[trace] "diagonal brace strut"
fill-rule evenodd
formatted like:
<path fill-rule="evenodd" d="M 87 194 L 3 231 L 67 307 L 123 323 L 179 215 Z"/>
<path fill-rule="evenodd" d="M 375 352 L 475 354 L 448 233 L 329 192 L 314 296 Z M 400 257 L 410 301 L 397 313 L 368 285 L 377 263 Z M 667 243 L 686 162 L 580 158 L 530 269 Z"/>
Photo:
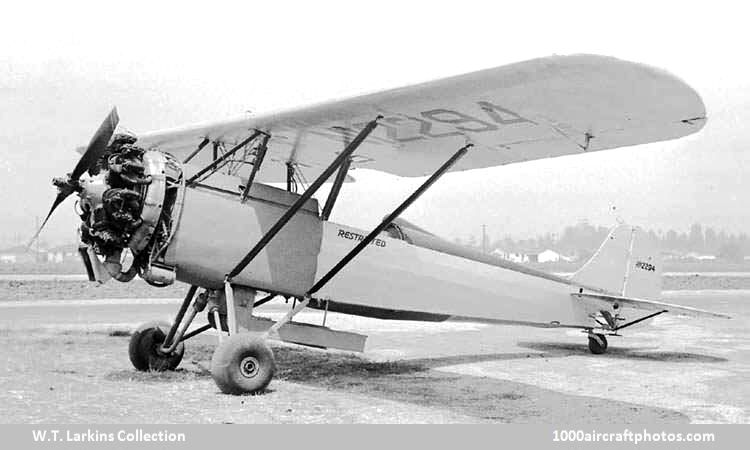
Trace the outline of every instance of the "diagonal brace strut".
<path fill-rule="evenodd" d="M 389 225 L 406 209 L 416 200 L 462 157 L 465 155 L 472 144 L 467 144 L 459 150 L 447 161 L 427 180 L 413 193 L 390 214 L 343 258 L 319 280 L 309 289 L 298 304 L 268 330 L 265 335 L 267 337 L 277 333 L 279 329 L 287 323 L 300 311 L 308 305 L 313 295 L 325 285 L 365 248 Z"/>
<path fill-rule="evenodd" d="M 190 186 L 206 173 L 215 169 L 222 163 L 246 145 L 256 139 L 261 134 L 265 134 L 258 130 L 257 129 L 253 134 L 241 142 L 208 165 L 199 171 L 186 181 L 186 185 Z"/>
<path fill-rule="evenodd" d="M 267 245 L 289 221 L 316 192 L 341 165 L 359 146 L 370 133 L 374 130 L 382 116 L 378 116 L 377 118 L 367 124 L 365 127 L 345 149 L 336 158 L 326 170 L 322 173 L 284 214 L 277 221 L 263 236 L 250 251 L 226 276 L 226 282 L 231 283 L 231 279 L 241 273 L 247 266 Z"/>
<path fill-rule="evenodd" d="M 305 298 L 309 298 L 326 284 L 345 266 L 365 248 L 389 225 L 406 209 L 416 200 L 462 157 L 465 155 L 472 144 L 467 144 L 459 150 L 447 161 L 427 180 L 376 227 L 327 273 L 311 287 L 309 291 L 305 294 Z"/>
<path fill-rule="evenodd" d="M 267 150 L 267 145 L 271 135 L 266 134 L 263 138 L 261 143 L 257 150 L 255 158 L 252 169 L 241 197 L 241 202 L 244 203 L 247 199 L 254 181 L 254 179 L 260 168 L 264 160 Z"/>

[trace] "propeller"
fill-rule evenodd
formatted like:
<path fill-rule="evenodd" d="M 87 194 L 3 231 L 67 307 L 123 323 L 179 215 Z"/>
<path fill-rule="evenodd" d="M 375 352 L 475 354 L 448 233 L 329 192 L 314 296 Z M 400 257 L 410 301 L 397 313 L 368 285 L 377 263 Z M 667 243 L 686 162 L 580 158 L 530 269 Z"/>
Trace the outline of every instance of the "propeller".
<path fill-rule="evenodd" d="M 108 144 L 119 122 L 119 117 L 115 106 L 102 123 L 92 138 L 84 152 L 72 172 L 65 177 L 54 178 L 53 183 L 58 189 L 58 193 L 49 211 L 42 224 L 28 243 L 27 249 L 33 244 L 40 234 L 53 212 L 70 194 L 81 190 L 79 179 L 86 172 L 90 172 L 95 166 L 98 160 L 106 153 Z"/>

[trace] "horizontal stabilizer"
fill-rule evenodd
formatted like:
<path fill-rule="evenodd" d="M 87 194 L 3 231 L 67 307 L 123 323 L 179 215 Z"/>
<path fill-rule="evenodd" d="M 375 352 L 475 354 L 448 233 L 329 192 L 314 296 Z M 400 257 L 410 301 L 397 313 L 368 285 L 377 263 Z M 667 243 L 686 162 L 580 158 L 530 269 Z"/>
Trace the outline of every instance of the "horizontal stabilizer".
<path fill-rule="evenodd" d="M 594 293 L 573 293 L 572 296 L 583 301 L 588 301 L 603 306 L 608 310 L 611 308 L 618 309 L 621 307 L 628 307 L 642 310 L 655 311 L 665 311 L 679 315 L 693 317 L 709 317 L 730 319 L 731 317 L 727 315 L 708 311 L 690 307 L 655 301 Z"/>

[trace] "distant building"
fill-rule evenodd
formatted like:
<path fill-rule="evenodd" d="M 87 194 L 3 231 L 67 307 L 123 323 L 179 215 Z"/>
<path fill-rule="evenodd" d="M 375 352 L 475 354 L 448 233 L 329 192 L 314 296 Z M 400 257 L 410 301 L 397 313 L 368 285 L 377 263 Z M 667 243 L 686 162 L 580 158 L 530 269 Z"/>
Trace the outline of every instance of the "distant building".
<path fill-rule="evenodd" d="M 500 249 L 496 249 L 491 253 L 495 256 L 516 263 L 544 263 L 564 261 L 568 262 L 576 260 L 575 258 L 564 255 L 554 250 L 548 249 L 541 251 L 537 249 L 516 250 L 510 251 Z"/>
<path fill-rule="evenodd" d="M 75 259 L 79 258 L 78 257 L 77 245 L 62 245 L 50 249 L 46 251 L 46 261 L 52 263 L 61 263 Z"/>
<path fill-rule="evenodd" d="M 706 261 L 712 261 L 717 259 L 717 257 L 713 255 L 704 254 L 700 254 L 696 252 L 690 252 L 685 255 L 684 255 L 683 259 L 691 260 Z"/>
<path fill-rule="evenodd" d="M 540 263 L 557 262 L 562 261 L 572 261 L 573 259 L 565 256 L 555 251 L 550 249 L 546 249 L 538 254 L 537 260 Z"/>
<path fill-rule="evenodd" d="M 47 250 L 41 249 L 37 250 L 33 247 L 29 249 L 24 245 L 20 245 L 3 249 L 0 249 L 0 264 L 27 264 L 50 263 L 62 263 L 78 258 L 77 244 L 71 245 L 63 245 L 54 247 Z"/>
<path fill-rule="evenodd" d="M 24 246 L 20 245 L 0 250 L 0 264 L 11 264 L 34 263 L 40 259 L 34 250 L 28 249 Z"/>
<path fill-rule="evenodd" d="M 15 264 L 17 260 L 17 258 L 15 254 L 4 253 L 0 253 L 0 264 Z"/>
<path fill-rule="evenodd" d="M 492 253 L 493 255 L 503 259 L 509 261 L 517 263 L 526 263 L 531 261 L 529 255 L 520 251 L 507 251 L 499 249 L 495 249 Z"/>
<path fill-rule="evenodd" d="M 661 250 L 661 255 L 664 260 L 677 260 L 682 259 L 685 257 L 681 253 L 673 251 L 667 251 Z"/>

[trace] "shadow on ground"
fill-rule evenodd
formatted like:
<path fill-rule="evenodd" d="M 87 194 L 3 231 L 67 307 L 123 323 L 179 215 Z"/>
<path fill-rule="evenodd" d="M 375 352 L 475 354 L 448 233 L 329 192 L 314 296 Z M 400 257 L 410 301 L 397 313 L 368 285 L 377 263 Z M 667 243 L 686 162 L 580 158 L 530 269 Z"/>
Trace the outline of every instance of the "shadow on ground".
<path fill-rule="evenodd" d="M 542 359 L 569 356 L 563 351 L 550 351 L 542 354 L 527 352 L 463 355 L 384 362 L 373 362 L 353 354 L 287 346 L 274 346 L 278 379 L 319 388 L 438 408 L 476 418 L 480 421 L 507 422 L 562 423 L 570 420 L 570 411 L 585 411 L 590 422 L 604 422 L 615 416 L 624 423 L 641 422 L 688 422 L 688 417 L 674 411 L 605 399 L 564 394 L 530 385 L 503 380 L 440 371 L 439 367 L 454 365 L 526 358 Z M 111 372 L 106 378 L 113 381 L 121 380 L 138 381 L 146 383 L 177 382 L 211 377 L 207 366 L 215 345 L 196 341 L 190 347 L 180 370 L 169 373 L 141 373 L 129 370 Z M 272 389 L 263 395 L 274 395 Z"/>
<path fill-rule="evenodd" d="M 560 357 L 586 355 L 596 358 L 626 359 L 644 361 L 676 362 L 697 363 L 719 363 L 729 361 L 725 358 L 695 353 L 684 352 L 654 351 L 655 347 L 627 348 L 609 347 L 605 354 L 595 356 L 591 355 L 586 344 L 544 342 L 517 342 L 518 346 L 542 352 L 541 356 L 546 357 Z"/>

